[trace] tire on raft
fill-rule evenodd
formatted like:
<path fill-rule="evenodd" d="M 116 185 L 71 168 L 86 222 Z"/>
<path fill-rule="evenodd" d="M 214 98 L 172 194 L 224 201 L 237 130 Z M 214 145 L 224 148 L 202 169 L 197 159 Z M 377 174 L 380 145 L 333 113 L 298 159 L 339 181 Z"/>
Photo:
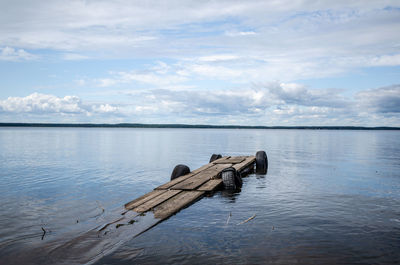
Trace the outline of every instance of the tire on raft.
<path fill-rule="evenodd" d="M 187 174 L 190 173 L 190 168 L 188 166 L 181 164 L 180 164 L 176 166 L 175 167 L 172 172 L 170 179 L 171 180 L 172 180 L 179 177 Z"/>
<path fill-rule="evenodd" d="M 210 163 L 220 158 L 222 158 L 222 155 L 220 154 L 213 154 L 210 159 L 209 162 Z"/>
<path fill-rule="evenodd" d="M 224 169 L 221 174 L 221 176 L 223 183 L 224 189 L 229 190 L 236 190 L 242 187 L 242 179 L 239 172 L 235 169 L 233 167 L 229 167 L 229 168 Z"/>
<path fill-rule="evenodd" d="M 268 159 L 266 154 L 265 151 L 258 151 L 256 154 L 256 173 L 259 174 L 267 174 L 268 168 Z"/>

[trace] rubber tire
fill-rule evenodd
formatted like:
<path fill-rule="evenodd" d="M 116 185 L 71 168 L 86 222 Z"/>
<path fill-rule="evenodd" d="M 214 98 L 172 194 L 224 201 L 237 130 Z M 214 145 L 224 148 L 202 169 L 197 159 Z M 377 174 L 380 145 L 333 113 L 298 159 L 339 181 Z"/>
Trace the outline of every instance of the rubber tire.
<path fill-rule="evenodd" d="M 213 154 L 210 159 L 209 162 L 210 163 L 220 158 L 222 158 L 222 155 L 220 154 Z"/>
<path fill-rule="evenodd" d="M 259 174 L 267 174 L 268 168 L 268 159 L 266 154 L 265 151 L 258 151 L 256 154 L 256 173 Z"/>
<path fill-rule="evenodd" d="M 176 166 L 175 167 L 172 172 L 171 177 L 170 179 L 172 180 L 179 177 L 187 174 L 190 173 L 190 169 L 189 167 L 185 165 L 180 164 Z"/>
<path fill-rule="evenodd" d="M 230 167 L 222 171 L 221 175 L 223 182 L 224 189 L 229 190 L 236 190 L 242 187 L 242 180 L 239 172 L 234 169 L 235 168 Z"/>

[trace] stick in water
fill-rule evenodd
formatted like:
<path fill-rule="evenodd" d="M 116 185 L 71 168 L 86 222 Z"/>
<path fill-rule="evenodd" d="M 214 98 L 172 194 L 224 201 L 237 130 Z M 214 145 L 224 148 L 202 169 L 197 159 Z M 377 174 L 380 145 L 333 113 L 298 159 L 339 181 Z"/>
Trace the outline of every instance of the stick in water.
<path fill-rule="evenodd" d="M 249 218 L 248 219 L 237 224 L 238 225 L 243 224 L 255 218 L 256 216 L 256 214 L 255 214 Z"/>
<path fill-rule="evenodd" d="M 231 215 L 232 215 L 231 212 L 230 212 L 227 220 L 225 225 L 228 225 Z"/>
<path fill-rule="evenodd" d="M 41 239 L 42 240 L 43 240 L 46 233 L 46 231 L 42 226 L 41 228 L 43 232 Z"/>

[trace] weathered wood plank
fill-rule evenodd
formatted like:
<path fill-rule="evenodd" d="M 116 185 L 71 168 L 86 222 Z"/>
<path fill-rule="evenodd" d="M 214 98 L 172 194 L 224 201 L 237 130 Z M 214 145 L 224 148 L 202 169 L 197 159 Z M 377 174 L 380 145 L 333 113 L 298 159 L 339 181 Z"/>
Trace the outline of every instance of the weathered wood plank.
<path fill-rule="evenodd" d="M 196 189 L 199 191 L 212 191 L 218 188 L 222 183 L 223 182 L 222 179 L 211 179 L 202 185 L 198 188 Z"/>
<path fill-rule="evenodd" d="M 209 163 L 195 170 L 194 170 L 188 174 L 185 175 L 177 178 L 162 185 L 154 189 L 157 190 L 164 190 L 168 189 L 173 186 L 203 171 L 213 166 L 214 165 L 213 163 Z"/>
<path fill-rule="evenodd" d="M 220 158 L 216 160 L 215 160 L 212 162 L 211 163 L 215 164 L 221 162 L 221 161 L 225 161 L 225 160 L 230 158 L 230 156 L 224 156 Z"/>
<path fill-rule="evenodd" d="M 171 187 L 171 189 L 188 190 L 193 190 L 209 180 L 216 177 L 223 169 L 227 168 L 232 166 L 232 164 L 217 164 L 201 172 L 194 177 L 185 180 L 178 184 Z"/>
<path fill-rule="evenodd" d="M 153 198 L 160 195 L 166 191 L 164 190 L 154 190 L 132 201 L 125 204 L 125 208 L 128 210 L 130 210 L 136 207 Z"/>
<path fill-rule="evenodd" d="M 162 203 L 167 200 L 181 192 L 180 190 L 167 190 L 167 191 L 158 196 L 151 199 L 142 204 L 135 208 L 133 210 L 137 212 L 142 213 L 147 211 Z"/>
<path fill-rule="evenodd" d="M 156 207 L 153 209 L 154 215 L 156 218 L 163 219 L 167 218 L 180 210 L 185 207 L 189 205 L 195 201 L 200 197 L 204 195 L 205 192 L 201 191 L 183 191 L 161 204 Z"/>
<path fill-rule="evenodd" d="M 232 156 L 227 158 L 226 159 L 218 160 L 217 160 L 212 163 L 216 164 L 229 164 L 227 163 L 234 164 L 241 163 L 243 161 L 248 157 L 245 156 Z"/>
<path fill-rule="evenodd" d="M 238 171 L 240 171 L 244 169 L 250 165 L 251 164 L 255 162 L 255 156 L 250 156 L 248 157 L 242 162 L 238 164 L 233 165 L 233 169 L 234 168 Z"/>

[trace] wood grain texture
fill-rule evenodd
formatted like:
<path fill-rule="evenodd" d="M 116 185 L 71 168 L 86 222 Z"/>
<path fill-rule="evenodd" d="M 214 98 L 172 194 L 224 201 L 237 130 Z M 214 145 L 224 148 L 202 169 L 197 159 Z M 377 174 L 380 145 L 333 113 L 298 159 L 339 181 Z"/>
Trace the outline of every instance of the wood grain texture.
<path fill-rule="evenodd" d="M 196 189 L 199 191 L 211 191 L 216 190 L 221 184 L 222 186 L 222 179 L 211 179 L 202 185 L 198 188 Z"/>
<path fill-rule="evenodd" d="M 147 211 L 162 203 L 167 200 L 181 192 L 180 190 L 167 190 L 167 191 L 158 196 L 155 197 L 147 201 L 135 208 L 133 210 L 137 212 L 142 213 Z"/>
<path fill-rule="evenodd" d="M 185 207 L 188 206 L 199 198 L 204 195 L 205 192 L 201 191 L 183 191 L 153 209 L 154 216 L 159 219 L 163 219 L 167 218 L 180 210 Z"/>
<path fill-rule="evenodd" d="M 201 172 L 194 177 L 185 180 L 171 187 L 171 189 L 186 190 L 193 190 L 209 180 L 216 177 L 223 169 L 227 168 L 232 166 L 232 164 L 217 164 Z"/>
<path fill-rule="evenodd" d="M 130 210 L 136 207 L 153 198 L 160 195 L 166 191 L 164 190 L 154 190 L 140 197 L 125 204 L 125 208 L 128 210 Z"/>
<path fill-rule="evenodd" d="M 232 157 L 228 157 L 224 159 L 220 159 L 213 162 L 215 164 L 229 164 L 227 163 L 234 164 L 241 163 L 243 161 L 248 157 L 245 156 L 230 156 Z"/>
<path fill-rule="evenodd" d="M 233 169 L 234 168 L 238 171 L 240 171 L 244 169 L 250 165 L 255 162 L 255 156 L 248 156 L 245 160 L 240 163 L 233 165 Z"/>
<path fill-rule="evenodd" d="M 213 166 L 215 164 L 209 163 L 195 170 L 194 170 L 188 174 L 185 175 L 177 178 L 162 185 L 154 189 L 157 190 L 164 190 L 168 189 L 173 186 L 187 179 L 192 177 L 197 174 Z"/>
<path fill-rule="evenodd" d="M 225 161 L 225 160 L 230 158 L 230 156 L 224 156 L 220 158 L 215 160 L 212 162 L 211 163 L 215 164 L 221 162 L 221 161 Z"/>

